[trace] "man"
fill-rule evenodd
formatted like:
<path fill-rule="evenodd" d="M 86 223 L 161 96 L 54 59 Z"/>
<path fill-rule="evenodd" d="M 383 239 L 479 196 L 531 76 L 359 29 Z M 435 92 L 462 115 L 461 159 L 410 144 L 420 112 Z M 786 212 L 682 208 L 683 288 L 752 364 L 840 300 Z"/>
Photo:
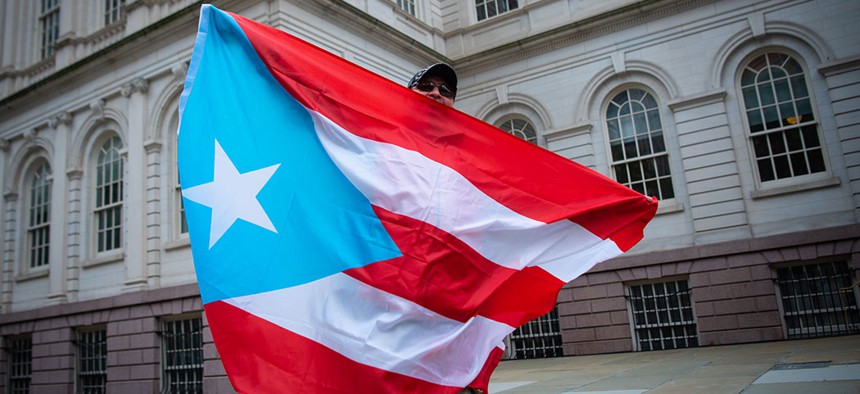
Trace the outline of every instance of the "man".
<path fill-rule="evenodd" d="M 455 71 L 450 65 L 443 63 L 437 63 L 419 71 L 412 77 L 407 86 L 417 93 L 448 106 L 453 107 L 457 89 L 457 76 Z"/>
<path fill-rule="evenodd" d="M 407 86 L 417 93 L 448 106 L 453 107 L 456 95 L 458 78 L 455 71 L 450 65 L 443 63 L 436 63 L 419 71 L 412 77 Z M 483 391 L 470 387 L 466 387 L 457 394 L 479 394 Z"/>

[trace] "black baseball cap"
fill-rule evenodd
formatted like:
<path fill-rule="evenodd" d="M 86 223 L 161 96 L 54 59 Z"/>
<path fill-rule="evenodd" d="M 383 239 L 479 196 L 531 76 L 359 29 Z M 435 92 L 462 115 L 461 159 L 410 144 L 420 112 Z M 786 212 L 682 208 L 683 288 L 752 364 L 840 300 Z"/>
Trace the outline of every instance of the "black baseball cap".
<path fill-rule="evenodd" d="M 438 76 L 445 80 L 446 84 L 456 95 L 458 78 L 456 73 L 452 67 L 445 63 L 436 63 L 418 71 L 410 80 L 406 87 L 411 88 L 422 80 L 423 78 L 431 76 Z"/>

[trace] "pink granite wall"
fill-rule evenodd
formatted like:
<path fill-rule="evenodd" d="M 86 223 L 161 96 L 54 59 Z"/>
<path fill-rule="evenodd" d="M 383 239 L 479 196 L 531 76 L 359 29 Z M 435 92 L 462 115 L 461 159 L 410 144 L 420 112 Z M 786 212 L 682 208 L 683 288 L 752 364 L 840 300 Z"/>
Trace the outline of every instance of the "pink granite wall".
<path fill-rule="evenodd" d="M 107 391 L 128 394 L 148 394 L 161 392 L 161 338 L 158 333 L 160 318 L 202 316 L 202 305 L 195 285 L 124 295 L 112 298 L 47 308 L 34 312 L 24 312 L 0 315 L 0 335 L 4 340 L 7 336 L 28 333 L 32 335 L 32 360 L 31 391 L 42 393 L 74 393 L 75 378 L 75 328 L 104 326 L 107 333 Z M 204 382 L 204 393 L 235 393 L 227 378 L 214 345 L 205 316 L 203 320 Z M 0 390 L 5 390 L 7 365 L 5 352 L 0 352 Z"/>
<path fill-rule="evenodd" d="M 735 242 L 618 258 L 601 264 L 564 287 L 560 293 L 558 305 L 565 355 L 578 355 L 633 351 L 634 347 L 627 302 L 624 296 L 625 285 L 683 279 L 688 281 L 696 319 L 700 346 L 719 345 L 780 340 L 784 335 L 773 267 L 789 263 L 827 259 L 844 260 L 853 265 L 855 272 L 860 268 L 860 241 L 853 227 L 829 232 L 806 233 Z"/>

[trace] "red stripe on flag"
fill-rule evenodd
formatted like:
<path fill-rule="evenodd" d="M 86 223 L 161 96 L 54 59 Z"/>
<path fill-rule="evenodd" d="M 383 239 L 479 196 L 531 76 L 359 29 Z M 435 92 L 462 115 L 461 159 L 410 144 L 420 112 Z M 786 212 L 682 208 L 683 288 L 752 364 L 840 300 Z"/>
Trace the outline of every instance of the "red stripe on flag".
<path fill-rule="evenodd" d="M 500 266 L 484 258 L 463 242 L 444 231 L 424 222 L 374 207 L 375 212 L 403 254 L 402 257 L 375 263 L 343 272 L 371 286 L 409 300 L 442 315 L 458 321 L 464 322 L 478 314 L 496 321 L 517 327 L 551 310 L 558 292 L 564 283 L 541 268 L 528 267 L 520 271 Z"/>
<path fill-rule="evenodd" d="M 416 392 L 457 393 L 461 388 L 436 385 L 425 381 L 357 363 L 346 357 L 305 337 L 300 336 L 226 303 L 219 301 L 204 305 L 208 321 L 225 369 L 235 390 L 242 393 L 404 393 Z M 302 365 L 302 369 L 290 369 Z"/>
<path fill-rule="evenodd" d="M 491 376 L 493 372 L 498 365 L 505 351 L 496 346 L 491 352 L 482 369 L 472 383 L 469 384 L 468 387 L 479 389 L 484 393 L 489 393 L 488 387 Z"/>
<path fill-rule="evenodd" d="M 420 153 L 455 170 L 492 198 L 520 214 L 548 223 L 568 218 L 603 239 L 611 238 L 623 252 L 642 239 L 642 230 L 656 212 L 657 203 L 602 175 L 565 158 L 523 141 L 466 114 L 433 102 L 375 74 L 280 30 L 232 14 L 274 77 L 302 105 L 323 115 L 350 132 L 368 139 L 391 143 Z"/>

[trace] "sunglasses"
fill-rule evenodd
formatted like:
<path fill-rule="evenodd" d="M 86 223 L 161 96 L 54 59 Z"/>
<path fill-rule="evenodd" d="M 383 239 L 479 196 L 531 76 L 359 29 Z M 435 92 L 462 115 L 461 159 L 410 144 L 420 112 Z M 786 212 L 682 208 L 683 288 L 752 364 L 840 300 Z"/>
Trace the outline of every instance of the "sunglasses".
<path fill-rule="evenodd" d="M 447 86 L 448 85 L 442 84 L 437 84 L 427 81 L 429 82 L 421 82 L 414 85 L 419 91 L 428 93 L 433 91 L 434 88 L 438 88 L 439 94 L 447 98 L 453 98 L 456 93 Z"/>

